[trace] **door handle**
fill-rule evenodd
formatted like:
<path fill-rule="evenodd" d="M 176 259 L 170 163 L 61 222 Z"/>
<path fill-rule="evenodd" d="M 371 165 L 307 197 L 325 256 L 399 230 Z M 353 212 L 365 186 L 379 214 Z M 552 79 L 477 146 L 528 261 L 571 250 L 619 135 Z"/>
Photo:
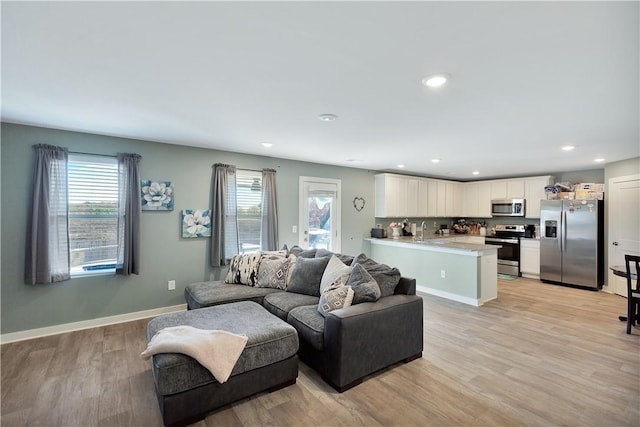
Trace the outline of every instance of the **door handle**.
<path fill-rule="evenodd" d="M 614 242 L 612 243 L 614 246 L 618 246 L 620 244 L 618 242 Z"/>

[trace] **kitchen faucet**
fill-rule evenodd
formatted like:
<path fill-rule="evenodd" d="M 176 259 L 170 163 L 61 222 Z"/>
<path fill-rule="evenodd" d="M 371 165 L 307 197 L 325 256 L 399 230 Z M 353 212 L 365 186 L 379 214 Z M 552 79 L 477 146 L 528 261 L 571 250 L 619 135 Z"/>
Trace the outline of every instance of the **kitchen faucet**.
<path fill-rule="evenodd" d="M 421 234 L 421 236 L 420 241 L 423 242 L 424 240 L 424 233 L 425 221 L 422 221 L 421 226 L 421 230 L 420 228 Z"/>

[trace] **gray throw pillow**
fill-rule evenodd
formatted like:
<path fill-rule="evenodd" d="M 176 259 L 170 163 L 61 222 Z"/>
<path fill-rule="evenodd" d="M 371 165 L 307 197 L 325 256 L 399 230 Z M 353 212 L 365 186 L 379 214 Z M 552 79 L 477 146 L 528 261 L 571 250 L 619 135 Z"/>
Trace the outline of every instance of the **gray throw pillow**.
<path fill-rule="evenodd" d="M 317 250 L 317 249 L 314 248 L 310 249 L 304 249 L 299 246 L 295 245 L 289 251 L 289 253 L 296 255 L 296 257 L 307 258 L 314 258 L 316 254 Z"/>
<path fill-rule="evenodd" d="M 352 268 L 351 273 L 345 284 L 351 287 L 354 292 L 353 305 L 365 302 L 376 302 L 381 296 L 381 291 L 379 285 L 361 264 L 355 264 Z"/>
<path fill-rule="evenodd" d="M 318 306 L 318 310 L 324 317 L 328 313 L 334 310 L 350 306 L 352 303 L 354 292 L 349 286 L 336 282 L 329 287 L 321 296 Z"/>
<path fill-rule="evenodd" d="M 320 248 L 322 249 L 317 249 L 315 256 L 317 258 L 321 257 L 334 255 L 341 261 L 346 265 L 351 265 L 352 262 L 354 258 L 353 256 L 336 253 L 334 253 L 326 249 Z"/>
<path fill-rule="evenodd" d="M 379 285 L 382 297 L 393 295 L 396 287 L 399 282 L 401 274 L 397 268 L 392 268 L 384 264 L 381 264 L 367 257 L 364 253 L 361 253 L 355 257 L 351 265 L 361 264 L 365 269 L 375 280 Z"/>
<path fill-rule="evenodd" d="M 286 291 L 314 296 L 320 296 L 320 283 L 325 269 L 329 261 L 329 257 L 319 258 L 311 258 L 297 257 L 296 264 Z"/>

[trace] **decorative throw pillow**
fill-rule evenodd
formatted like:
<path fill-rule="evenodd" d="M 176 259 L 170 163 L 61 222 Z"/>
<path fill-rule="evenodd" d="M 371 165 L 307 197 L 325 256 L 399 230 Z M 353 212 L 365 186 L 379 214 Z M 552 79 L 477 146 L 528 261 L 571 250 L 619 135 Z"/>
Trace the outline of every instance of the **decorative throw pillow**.
<path fill-rule="evenodd" d="M 239 276 L 239 282 L 246 285 L 250 286 L 254 286 L 257 282 L 257 278 L 259 267 L 260 260 L 262 255 L 261 252 L 256 252 L 252 253 L 240 254 L 240 259 L 238 264 Z"/>
<path fill-rule="evenodd" d="M 333 283 L 340 279 L 343 284 L 346 282 L 346 278 L 350 275 L 352 267 L 346 265 L 341 261 L 334 255 L 331 256 L 322 276 L 320 284 L 320 294 L 323 294 L 325 290 L 329 288 Z"/>
<path fill-rule="evenodd" d="M 234 255 L 231 259 L 229 265 L 228 272 L 223 283 L 234 284 L 240 283 L 239 271 L 239 267 L 238 267 L 240 260 L 241 255 Z"/>
<path fill-rule="evenodd" d="M 317 250 L 317 249 L 314 248 L 310 249 L 306 249 L 306 250 L 297 245 L 296 245 L 291 248 L 290 247 L 289 253 L 295 255 L 300 258 L 314 258 L 316 254 Z"/>
<path fill-rule="evenodd" d="M 329 256 L 334 255 L 341 261 L 346 265 L 351 265 L 352 262 L 354 258 L 353 256 L 336 253 L 334 253 L 326 249 L 320 248 L 322 249 L 317 249 L 315 256 L 317 258 L 325 256 Z"/>
<path fill-rule="evenodd" d="M 292 276 L 294 271 L 297 264 L 297 259 L 296 255 L 292 254 L 289 254 L 287 259 L 289 260 L 289 264 L 287 277 L 286 278 L 286 284 L 287 288 L 288 286 L 291 281 Z"/>
<path fill-rule="evenodd" d="M 376 302 L 381 296 L 381 291 L 378 284 L 362 265 L 356 263 L 352 268 L 352 270 L 346 282 L 346 286 L 350 286 L 354 292 L 353 305 L 365 302 Z"/>
<path fill-rule="evenodd" d="M 400 279 L 400 271 L 396 268 L 392 268 L 384 264 L 381 264 L 369 258 L 363 253 L 361 253 L 355 257 L 351 265 L 361 264 L 365 269 L 375 280 L 380 288 L 382 298 L 383 297 L 393 295 L 396 287 Z"/>
<path fill-rule="evenodd" d="M 350 306 L 352 303 L 354 292 L 350 287 L 338 282 L 336 282 L 329 287 L 321 296 L 318 306 L 318 311 L 324 316 L 328 313 L 334 310 Z"/>
<path fill-rule="evenodd" d="M 286 290 L 289 292 L 304 294 L 314 296 L 320 296 L 319 288 L 323 273 L 329 261 L 329 257 L 321 258 L 309 258 L 297 257 L 296 265 Z"/>
<path fill-rule="evenodd" d="M 260 262 L 257 285 L 259 287 L 264 287 L 282 289 L 286 289 L 288 273 L 290 262 L 290 258 L 278 258 L 275 257 L 271 258 L 265 258 Z"/>

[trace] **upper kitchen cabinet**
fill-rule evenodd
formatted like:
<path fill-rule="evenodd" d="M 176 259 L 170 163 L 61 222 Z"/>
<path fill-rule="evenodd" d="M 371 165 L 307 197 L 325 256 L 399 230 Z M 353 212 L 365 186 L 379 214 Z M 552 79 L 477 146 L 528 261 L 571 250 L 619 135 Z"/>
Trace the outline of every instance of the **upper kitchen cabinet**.
<path fill-rule="evenodd" d="M 491 218 L 491 182 L 472 182 L 464 184 L 463 197 L 463 216 L 469 217 L 486 218 Z"/>
<path fill-rule="evenodd" d="M 525 179 L 517 179 L 515 180 L 501 180 L 491 181 L 491 199 L 500 199 L 525 198 Z"/>
<path fill-rule="evenodd" d="M 526 218 L 540 218 L 540 201 L 546 199 L 545 186 L 552 185 L 556 182 L 554 176 L 542 176 L 540 177 L 525 178 L 525 198 L 526 202 L 525 213 Z"/>
<path fill-rule="evenodd" d="M 445 182 L 445 217 L 454 217 L 463 215 L 463 185 L 465 184 L 454 182 Z"/>
<path fill-rule="evenodd" d="M 394 217 L 407 215 L 407 196 L 408 185 L 407 180 L 404 176 L 389 174 L 380 174 L 375 176 L 375 217 Z"/>

